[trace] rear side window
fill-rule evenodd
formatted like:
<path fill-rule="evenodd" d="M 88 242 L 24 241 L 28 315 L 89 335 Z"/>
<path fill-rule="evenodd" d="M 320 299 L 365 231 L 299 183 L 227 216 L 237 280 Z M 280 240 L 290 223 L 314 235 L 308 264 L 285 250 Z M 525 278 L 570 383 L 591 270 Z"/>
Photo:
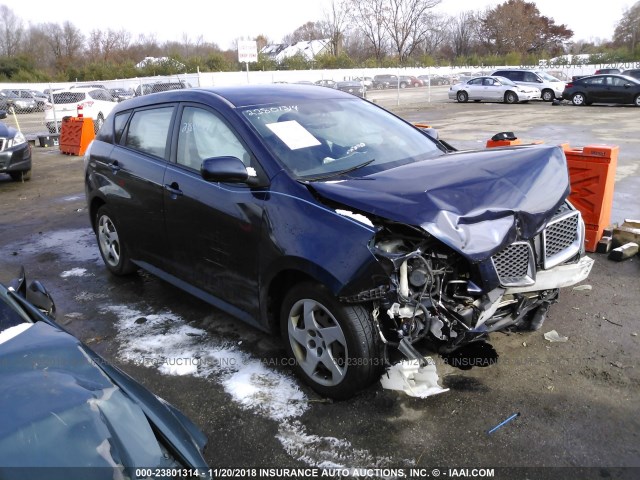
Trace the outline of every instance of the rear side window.
<path fill-rule="evenodd" d="M 59 93 L 53 93 L 54 104 L 68 104 L 77 103 L 85 100 L 86 96 L 84 92 L 63 92 Z"/>
<path fill-rule="evenodd" d="M 114 122 L 114 140 L 116 144 L 119 144 L 126 125 L 126 123 L 130 115 L 130 112 L 125 112 L 116 115 Z"/>
<path fill-rule="evenodd" d="M 166 151 L 168 135 L 174 108 L 175 107 L 171 106 L 138 111 L 133 114 L 125 141 L 125 146 L 162 158 L 166 158 Z"/>
<path fill-rule="evenodd" d="M 524 76 L 524 81 L 527 82 L 534 83 L 538 82 L 539 83 L 540 81 L 537 75 L 531 72 L 523 72 Z"/>

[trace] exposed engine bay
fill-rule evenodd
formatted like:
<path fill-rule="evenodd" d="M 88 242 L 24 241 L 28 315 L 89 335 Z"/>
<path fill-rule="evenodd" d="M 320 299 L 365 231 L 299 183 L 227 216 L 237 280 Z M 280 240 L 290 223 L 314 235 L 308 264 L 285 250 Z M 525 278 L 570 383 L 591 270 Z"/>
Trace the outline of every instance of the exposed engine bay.
<path fill-rule="evenodd" d="M 548 223 L 545 229 L 530 240 L 519 239 L 484 260 L 472 261 L 418 228 L 400 224 L 386 223 L 380 226 L 370 248 L 389 276 L 387 284 L 370 293 L 375 306 L 373 313 L 374 322 L 380 338 L 387 348 L 396 347 L 408 358 L 422 362 L 424 358 L 412 345 L 425 338 L 435 345 L 439 353 L 446 354 L 470 343 L 485 338 L 489 332 L 512 328 L 524 330 L 538 330 L 545 319 L 550 306 L 557 301 L 559 288 L 579 282 L 588 276 L 593 261 L 584 256 L 582 247 L 584 228 L 579 212 L 566 202 Z"/>

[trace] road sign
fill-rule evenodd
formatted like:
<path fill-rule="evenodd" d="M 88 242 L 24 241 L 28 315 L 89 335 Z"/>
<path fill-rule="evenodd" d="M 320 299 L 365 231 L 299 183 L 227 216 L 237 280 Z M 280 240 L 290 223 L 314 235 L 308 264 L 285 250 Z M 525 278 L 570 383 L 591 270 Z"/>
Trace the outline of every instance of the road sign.
<path fill-rule="evenodd" d="M 238 58 L 239 62 L 258 62 L 257 45 L 256 41 L 238 41 Z"/>

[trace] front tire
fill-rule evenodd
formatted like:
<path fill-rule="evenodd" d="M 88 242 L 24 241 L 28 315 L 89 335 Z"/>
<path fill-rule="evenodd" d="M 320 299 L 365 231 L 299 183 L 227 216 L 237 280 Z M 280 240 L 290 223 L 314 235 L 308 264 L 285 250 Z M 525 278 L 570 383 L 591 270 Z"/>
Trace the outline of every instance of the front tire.
<path fill-rule="evenodd" d="M 468 94 L 464 91 L 459 91 L 456 96 L 459 103 L 464 103 L 468 101 Z"/>
<path fill-rule="evenodd" d="M 640 94 L 636 96 L 634 100 L 634 105 L 640 107 Z"/>
<path fill-rule="evenodd" d="M 578 106 L 583 106 L 587 104 L 586 97 L 581 93 L 575 93 L 572 97 L 571 101 L 573 105 Z"/>
<path fill-rule="evenodd" d="M 95 219 L 95 232 L 99 247 L 100 253 L 107 268 L 114 274 L 120 276 L 129 274 L 135 271 L 136 267 L 130 260 L 127 248 L 118 230 L 114 217 L 107 206 L 103 205 L 98 209 Z"/>
<path fill-rule="evenodd" d="M 281 331 L 287 353 L 295 362 L 294 370 L 312 389 L 324 396 L 336 399 L 350 398 L 360 390 L 370 385 L 380 373 L 383 365 L 379 338 L 376 334 L 369 311 L 361 305 L 345 305 L 340 303 L 326 287 L 312 283 L 302 283 L 292 288 L 283 301 L 281 312 Z"/>
<path fill-rule="evenodd" d="M 504 102 L 508 104 L 513 104 L 518 102 L 518 95 L 511 91 L 507 91 L 509 92 L 506 92 L 504 98 Z"/>

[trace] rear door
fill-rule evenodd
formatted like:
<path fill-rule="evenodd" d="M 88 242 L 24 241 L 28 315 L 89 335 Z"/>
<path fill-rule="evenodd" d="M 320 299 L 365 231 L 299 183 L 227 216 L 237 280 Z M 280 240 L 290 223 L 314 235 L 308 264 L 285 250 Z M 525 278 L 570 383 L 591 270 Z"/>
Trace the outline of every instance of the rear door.
<path fill-rule="evenodd" d="M 134 260 L 141 260 L 161 268 L 167 256 L 167 244 L 164 229 L 163 209 L 164 178 L 169 152 L 169 139 L 173 118 L 176 108 L 176 104 L 164 104 L 121 114 L 115 117 L 117 145 L 100 166 L 101 172 L 108 187 L 102 190 L 107 192 L 107 202 L 120 226 L 121 232 Z"/>

